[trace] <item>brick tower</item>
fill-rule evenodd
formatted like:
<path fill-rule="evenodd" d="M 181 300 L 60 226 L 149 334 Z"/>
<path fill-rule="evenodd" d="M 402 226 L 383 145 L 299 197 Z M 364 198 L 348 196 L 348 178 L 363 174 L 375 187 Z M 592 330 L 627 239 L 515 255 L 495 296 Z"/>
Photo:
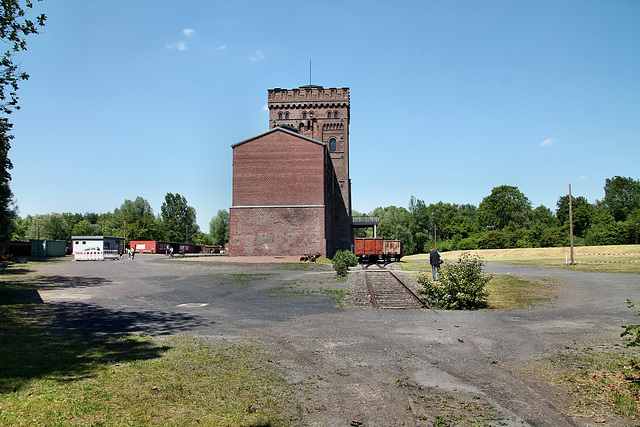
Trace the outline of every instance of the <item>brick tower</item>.
<path fill-rule="evenodd" d="M 270 129 L 281 126 L 289 126 L 295 128 L 299 134 L 317 141 L 321 141 L 327 145 L 338 181 L 348 216 L 351 216 L 351 188 L 349 174 L 349 141 L 350 99 L 349 88 L 326 88 L 315 85 L 308 85 L 293 89 L 286 89 L 276 88 L 268 90 L 269 125 Z"/>

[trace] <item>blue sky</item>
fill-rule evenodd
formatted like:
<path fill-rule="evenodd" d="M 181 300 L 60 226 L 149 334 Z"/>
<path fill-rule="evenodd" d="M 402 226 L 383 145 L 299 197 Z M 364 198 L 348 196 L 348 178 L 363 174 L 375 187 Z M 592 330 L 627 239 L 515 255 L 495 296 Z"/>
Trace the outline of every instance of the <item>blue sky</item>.
<path fill-rule="evenodd" d="M 309 61 L 312 65 L 311 82 L 326 87 L 351 88 L 350 164 L 354 210 L 367 213 L 379 206 L 408 206 L 411 195 L 423 201 L 479 204 L 497 185 L 516 185 L 533 203 L 555 209 L 557 199 L 569 192 L 593 202 L 604 197 L 604 180 L 617 175 L 640 179 L 640 2 L 632 0 L 408 1 L 309 1 L 47 0 L 36 3 L 29 14 L 44 13 L 49 17 L 41 34 L 28 37 L 28 51 L 16 57 L 31 78 L 20 86 L 20 110 L 12 115 L 15 138 L 9 155 L 14 165 L 11 184 L 21 216 L 59 212 L 109 212 L 128 199 L 145 198 L 158 215 L 166 192 L 181 193 L 197 211 L 198 222 L 204 232 L 217 210 L 231 207 L 232 144 L 268 130 L 267 88 L 295 88 L 309 83 Z"/>

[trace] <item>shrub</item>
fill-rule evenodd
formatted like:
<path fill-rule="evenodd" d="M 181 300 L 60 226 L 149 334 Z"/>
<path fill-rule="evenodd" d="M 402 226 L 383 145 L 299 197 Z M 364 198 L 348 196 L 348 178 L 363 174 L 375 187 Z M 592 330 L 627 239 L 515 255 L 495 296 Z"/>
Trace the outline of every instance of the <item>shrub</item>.
<path fill-rule="evenodd" d="M 501 249 L 505 248 L 505 239 L 503 234 L 499 231 L 487 231 L 478 239 L 477 243 L 479 249 Z"/>
<path fill-rule="evenodd" d="M 466 250 L 474 250 L 478 249 L 478 245 L 477 238 L 476 236 L 470 236 L 466 238 L 465 238 L 460 241 L 457 249 L 465 251 Z"/>
<path fill-rule="evenodd" d="M 345 250 L 341 250 L 336 252 L 332 259 L 333 266 L 336 272 L 338 277 L 346 277 L 348 274 L 348 266 L 357 266 L 358 264 L 357 257 L 353 252 Z"/>
<path fill-rule="evenodd" d="M 621 337 L 627 341 L 627 347 L 636 347 L 640 346 L 640 325 L 635 324 L 633 325 L 623 325 L 622 328 L 626 329 L 621 333 Z M 628 308 L 632 308 L 636 306 L 636 304 L 634 301 L 627 299 L 626 301 Z M 640 308 L 639 313 L 634 316 L 640 316 Z"/>
<path fill-rule="evenodd" d="M 491 276 L 483 274 L 482 269 L 484 264 L 479 256 L 464 252 L 460 256 L 456 264 L 446 264 L 441 268 L 438 282 L 432 281 L 430 272 L 418 274 L 418 282 L 424 287 L 418 291 L 429 302 L 436 308 L 445 309 L 475 309 L 486 307 L 486 299 L 488 294 L 484 289 L 487 283 L 491 280 Z"/>

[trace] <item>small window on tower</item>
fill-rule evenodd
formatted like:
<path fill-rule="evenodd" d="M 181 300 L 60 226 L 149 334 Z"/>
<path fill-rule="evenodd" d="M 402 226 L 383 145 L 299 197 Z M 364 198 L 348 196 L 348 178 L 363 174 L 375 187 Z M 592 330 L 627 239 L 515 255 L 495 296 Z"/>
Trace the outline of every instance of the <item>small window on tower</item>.
<path fill-rule="evenodd" d="M 281 120 L 282 120 L 282 113 L 279 113 L 278 115 L 278 119 Z"/>
<path fill-rule="evenodd" d="M 288 121 L 289 117 L 289 113 L 287 113 L 289 112 L 285 113 L 285 119 L 287 119 Z"/>
<path fill-rule="evenodd" d="M 332 117 L 331 112 L 328 112 L 327 114 L 327 118 L 331 118 Z"/>
<path fill-rule="evenodd" d="M 303 119 L 307 119 L 307 113 L 305 112 L 303 112 Z"/>
<path fill-rule="evenodd" d="M 330 152 L 336 152 L 337 150 L 337 142 L 335 138 L 331 138 L 329 141 L 329 146 Z"/>
<path fill-rule="evenodd" d="M 334 118 L 338 118 L 338 112 L 336 112 L 338 111 L 334 112 Z"/>

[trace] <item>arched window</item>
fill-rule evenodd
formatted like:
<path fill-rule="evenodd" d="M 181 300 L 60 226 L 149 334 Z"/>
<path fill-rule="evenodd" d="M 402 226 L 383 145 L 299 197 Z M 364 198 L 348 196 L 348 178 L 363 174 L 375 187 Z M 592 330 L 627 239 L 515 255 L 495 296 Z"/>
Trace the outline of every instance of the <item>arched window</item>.
<path fill-rule="evenodd" d="M 334 112 L 334 118 L 338 118 L 338 112 L 336 112 L 338 111 Z"/>
<path fill-rule="evenodd" d="M 331 118 L 331 112 L 329 112 L 331 111 L 327 112 L 327 118 Z"/>
<path fill-rule="evenodd" d="M 281 120 L 282 120 L 282 113 L 279 113 L 278 115 L 278 119 Z"/>
<path fill-rule="evenodd" d="M 288 121 L 289 117 L 289 113 L 287 113 L 289 112 L 285 113 L 285 119 L 287 119 Z"/>
<path fill-rule="evenodd" d="M 307 113 L 305 112 L 303 112 L 303 119 L 307 119 Z"/>
<path fill-rule="evenodd" d="M 329 141 L 329 148 L 330 152 L 336 152 L 337 150 L 337 142 L 335 138 L 331 138 Z"/>

